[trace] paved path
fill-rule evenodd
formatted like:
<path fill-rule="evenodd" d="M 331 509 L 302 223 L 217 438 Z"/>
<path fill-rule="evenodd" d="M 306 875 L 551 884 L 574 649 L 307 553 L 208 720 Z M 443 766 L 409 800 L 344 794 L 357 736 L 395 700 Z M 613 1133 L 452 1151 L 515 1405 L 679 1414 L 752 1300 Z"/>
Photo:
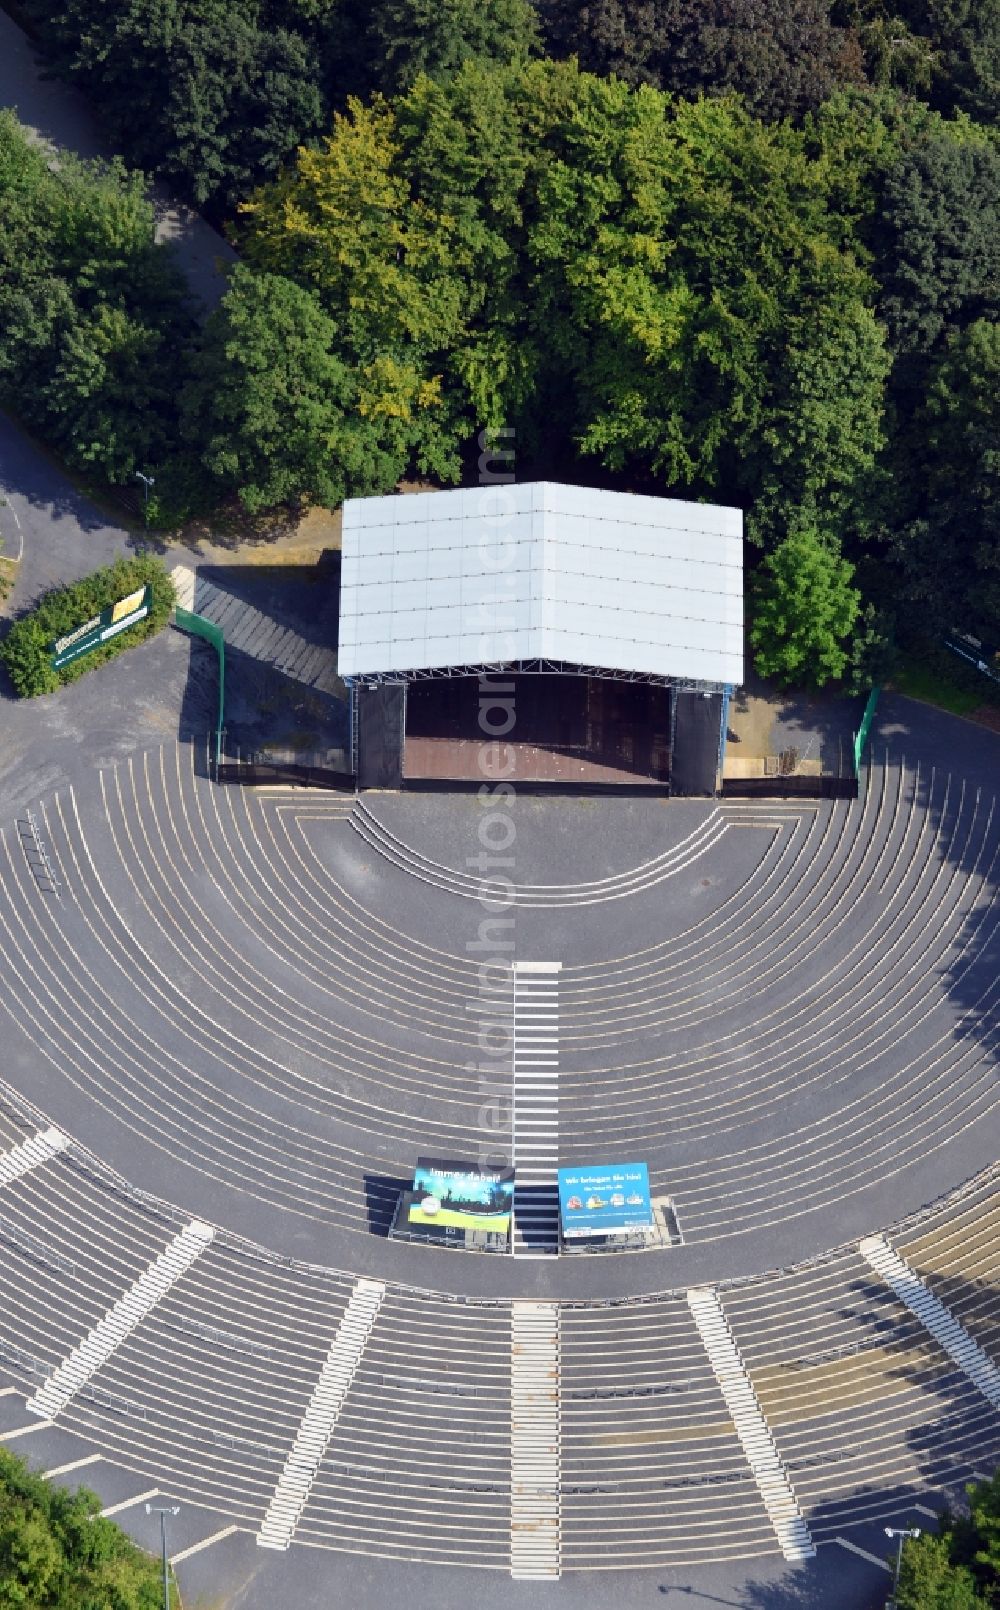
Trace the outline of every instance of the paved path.
<path fill-rule="evenodd" d="M 17 613 L 55 585 L 70 584 L 129 551 L 136 545 L 123 526 L 109 520 L 75 488 L 62 469 L 8 417 L 0 413 L 0 532 L 4 554 L 20 561 L 15 588 L 6 609 Z"/>
<path fill-rule="evenodd" d="M 27 35 L 0 10 L 0 106 L 13 108 L 24 125 L 41 141 L 75 151 L 82 157 L 106 157 L 112 154 L 82 94 L 64 82 L 45 80 L 33 46 Z M 173 201 L 159 184 L 151 192 L 156 212 L 156 240 L 173 244 L 179 266 L 192 292 L 210 309 L 225 292 L 224 270 L 237 256 L 223 237 L 189 208 Z"/>
<path fill-rule="evenodd" d="M 275 668 L 285 675 L 319 691 L 343 698 L 347 696 L 345 685 L 337 675 L 337 655 L 331 648 L 313 643 L 241 599 L 215 585 L 186 566 L 175 566 L 171 572 L 180 607 L 194 611 L 223 628 L 227 647 L 237 649 Z"/>

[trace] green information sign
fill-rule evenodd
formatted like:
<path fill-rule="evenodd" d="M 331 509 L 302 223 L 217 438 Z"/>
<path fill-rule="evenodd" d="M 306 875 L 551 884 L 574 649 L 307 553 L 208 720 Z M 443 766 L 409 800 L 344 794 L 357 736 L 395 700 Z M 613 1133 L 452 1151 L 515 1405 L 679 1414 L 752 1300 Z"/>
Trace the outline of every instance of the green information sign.
<path fill-rule="evenodd" d="M 152 590 L 148 584 L 105 608 L 102 612 L 53 644 L 51 662 L 52 669 L 59 670 L 148 616 L 151 606 Z"/>

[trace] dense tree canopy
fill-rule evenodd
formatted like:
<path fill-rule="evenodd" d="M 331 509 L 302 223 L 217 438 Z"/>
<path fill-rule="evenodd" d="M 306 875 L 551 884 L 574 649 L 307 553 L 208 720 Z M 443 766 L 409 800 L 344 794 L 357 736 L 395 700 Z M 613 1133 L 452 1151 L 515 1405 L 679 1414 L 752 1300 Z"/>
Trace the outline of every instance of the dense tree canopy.
<path fill-rule="evenodd" d="M 408 472 L 456 482 L 482 428 L 516 427 L 521 465 L 645 490 L 742 504 L 758 561 L 801 540 L 856 567 L 854 640 L 801 667 L 816 679 L 840 659 L 856 680 L 889 663 L 894 639 L 974 620 L 986 636 L 997 604 L 997 467 L 992 415 L 1000 270 L 1000 147 L 996 133 L 1000 0 L 494 0 L 58 0 L 23 0 L 57 65 L 91 92 L 121 148 L 227 219 L 244 257 L 221 309 L 197 337 L 153 240 L 140 179 L 67 161 L 57 173 L 6 124 L 0 145 L 0 392 L 76 464 L 119 482 L 149 463 L 169 511 L 236 496 L 250 509 L 387 489 Z"/>
<path fill-rule="evenodd" d="M 930 373 L 911 437 L 913 458 L 908 500 L 911 516 L 897 528 L 893 540 L 897 591 L 924 612 L 927 622 L 940 628 L 972 626 L 993 636 L 1000 621 L 1000 435 L 997 428 L 997 399 L 1000 395 L 1000 324 L 983 319 L 954 337 Z"/>
<path fill-rule="evenodd" d="M 940 134 L 903 153 L 886 173 L 874 240 L 881 283 L 880 313 L 887 326 L 892 347 L 898 353 L 930 353 L 948 333 L 984 316 L 995 318 L 1000 310 L 1000 149 L 992 143 Z"/>
<path fill-rule="evenodd" d="M 377 431 L 358 409 L 357 378 L 339 355 L 338 328 L 309 293 L 287 279 L 238 267 L 222 304 L 209 321 L 203 358 L 184 398 L 186 430 L 220 489 L 236 491 L 251 512 L 302 498 L 334 507 L 348 493 L 378 492 L 395 483 L 407 468 L 405 441 L 393 445 L 391 433 Z"/>
<path fill-rule="evenodd" d="M 113 5 L 91 0 L 62 0 L 57 10 L 46 0 L 27 0 L 26 10 L 38 20 L 60 70 L 79 81 L 92 96 L 115 144 L 136 165 L 162 173 L 197 204 L 211 201 L 230 207 L 254 184 L 275 172 L 299 141 L 321 130 L 327 110 L 315 48 L 315 19 L 302 9 L 261 0 L 128 0 Z"/>
<path fill-rule="evenodd" d="M 395 105 L 353 105 L 322 144 L 301 152 L 294 170 L 250 204 L 242 245 L 250 262 L 307 284 L 336 323 L 374 411 L 373 374 L 383 392 L 390 376 L 395 417 L 408 421 L 421 466 L 452 475 L 474 429 L 518 416 L 523 438 L 561 439 L 612 470 L 652 475 L 676 490 L 743 492 L 759 499 L 758 533 L 764 537 L 797 509 L 826 520 L 846 506 L 878 450 L 887 358 L 872 307 L 873 286 L 829 209 L 824 164 L 811 159 L 802 134 L 763 126 L 734 102 L 671 103 L 658 92 L 580 73 L 573 64 L 537 63 L 501 74 L 472 63 L 444 84 L 423 79 Z"/>
<path fill-rule="evenodd" d="M 179 353 L 190 327 L 184 309 L 181 282 L 166 251 L 153 243 L 153 213 L 138 176 L 63 155 L 55 167 L 8 113 L 0 111 L 0 395 L 30 424 L 41 430 L 76 468 L 95 470 L 112 482 L 129 479 L 137 467 L 160 460 L 174 442 L 172 399 L 177 386 Z"/>
<path fill-rule="evenodd" d="M 421 72 L 433 76 L 451 75 L 468 60 L 479 58 L 505 63 L 526 59 L 539 48 L 539 26 L 531 0 L 492 0 L 485 6 L 481 0 L 376 0 L 371 6 L 367 36 L 371 75 L 376 87 L 390 94 L 411 87 Z"/>
<path fill-rule="evenodd" d="M 135 1610 L 162 1610 L 162 1587 L 158 1562 L 143 1554 L 113 1522 L 100 1516 L 100 1499 L 85 1489 L 73 1492 L 30 1473 L 23 1461 L 0 1449 L 0 1610 Z"/>
<path fill-rule="evenodd" d="M 899 0 L 901 12 L 909 26 L 929 40 L 933 65 L 931 103 L 947 112 L 963 111 L 985 122 L 995 122 L 1000 104 L 1000 0 Z"/>
<path fill-rule="evenodd" d="M 898 1610 L 988 1610 L 997 1603 L 997 1593 L 1000 1588 L 1000 1476 L 995 1475 L 991 1481 L 978 1482 L 967 1489 L 968 1513 L 944 1515 L 938 1534 L 925 1531 L 918 1540 L 909 1540 L 905 1543 L 897 1602 Z"/>
<path fill-rule="evenodd" d="M 550 48 L 558 55 L 576 54 L 585 68 L 599 74 L 617 73 L 631 82 L 645 82 L 683 94 L 739 92 L 753 111 L 766 119 L 796 114 L 818 105 L 839 84 L 863 81 L 861 44 L 855 32 L 833 24 L 829 0 L 538 0 Z"/>

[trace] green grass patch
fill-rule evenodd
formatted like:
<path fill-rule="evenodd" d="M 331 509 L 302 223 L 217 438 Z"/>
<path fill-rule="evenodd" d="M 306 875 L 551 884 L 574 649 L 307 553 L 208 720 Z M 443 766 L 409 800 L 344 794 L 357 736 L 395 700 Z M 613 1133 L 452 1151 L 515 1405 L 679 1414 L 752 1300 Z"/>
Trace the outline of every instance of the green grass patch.
<path fill-rule="evenodd" d="M 0 656 L 20 697 L 31 697 L 52 692 L 154 636 L 167 624 L 175 602 L 174 588 L 163 562 L 150 554 L 117 561 L 72 585 L 55 589 L 44 595 L 33 610 L 14 622 L 0 646 Z M 103 609 L 148 583 L 152 591 L 150 615 L 58 671 L 51 669 L 53 643 L 100 613 Z"/>
<path fill-rule="evenodd" d="M 960 716 L 967 716 L 986 704 L 1000 708 L 1000 686 L 942 647 L 929 643 L 906 653 L 892 676 L 891 685 L 895 691 Z"/>

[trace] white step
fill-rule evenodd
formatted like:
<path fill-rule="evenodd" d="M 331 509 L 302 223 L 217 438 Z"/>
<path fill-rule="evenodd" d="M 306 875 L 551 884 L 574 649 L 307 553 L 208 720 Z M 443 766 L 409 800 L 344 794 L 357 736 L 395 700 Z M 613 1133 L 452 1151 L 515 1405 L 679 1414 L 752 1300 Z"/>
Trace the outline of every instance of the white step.
<path fill-rule="evenodd" d="M 360 1278 L 356 1283 L 329 1350 L 256 1539 L 258 1546 L 284 1550 L 288 1549 L 368 1341 L 386 1290 L 383 1282 Z"/>
<path fill-rule="evenodd" d="M 785 1558 L 799 1560 L 815 1556 L 815 1546 L 800 1510 L 788 1474 L 778 1454 L 774 1440 L 755 1393 L 717 1292 L 712 1288 L 696 1288 L 687 1293 L 688 1304 L 777 1539 Z"/>
<path fill-rule="evenodd" d="M 46 1420 L 54 1419 L 80 1388 L 107 1360 L 170 1288 L 185 1272 L 213 1239 L 213 1227 L 194 1219 L 178 1235 L 99 1322 L 84 1340 L 56 1369 L 25 1407 Z"/>
<path fill-rule="evenodd" d="M 557 1304 L 516 1300 L 511 1306 L 511 1576 L 521 1580 L 555 1580 L 561 1576 L 560 1480 L 559 1317 Z"/>
<path fill-rule="evenodd" d="M 907 1309 L 915 1315 L 948 1356 L 954 1361 L 995 1409 L 1000 1410 L 1000 1371 L 945 1305 L 926 1287 L 921 1279 L 884 1237 L 880 1235 L 863 1239 L 858 1249 Z"/>

